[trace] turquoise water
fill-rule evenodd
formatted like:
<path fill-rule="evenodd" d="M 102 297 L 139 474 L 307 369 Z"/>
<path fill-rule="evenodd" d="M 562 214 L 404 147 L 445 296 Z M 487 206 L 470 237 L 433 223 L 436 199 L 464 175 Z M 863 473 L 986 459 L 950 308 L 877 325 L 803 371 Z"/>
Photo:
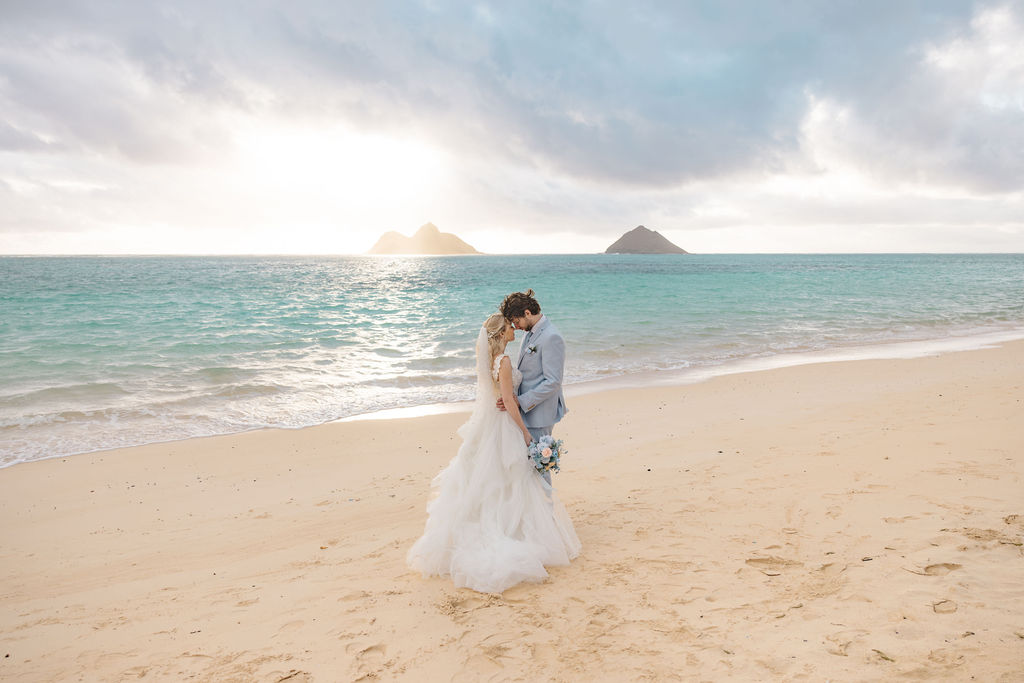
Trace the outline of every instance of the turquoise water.
<path fill-rule="evenodd" d="M 114 447 L 272 426 L 298 427 L 380 410 L 473 398 L 473 342 L 480 324 L 508 292 L 533 287 L 543 308 L 565 335 L 570 354 L 566 370 L 568 383 L 646 372 L 718 367 L 737 360 L 889 342 L 937 339 L 1024 327 L 1024 255 L 739 255 L 691 256 L 534 255 L 449 257 L 105 257 L 0 258 L 0 465 Z"/>

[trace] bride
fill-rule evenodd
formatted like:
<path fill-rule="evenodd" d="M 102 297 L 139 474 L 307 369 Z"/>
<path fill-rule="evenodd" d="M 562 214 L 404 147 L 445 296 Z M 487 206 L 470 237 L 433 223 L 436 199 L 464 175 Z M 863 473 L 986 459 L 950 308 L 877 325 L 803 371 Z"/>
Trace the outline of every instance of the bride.
<path fill-rule="evenodd" d="M 505 405 L 516 405 L 514 397 L 522 377 L 503 350 L 514 337 L 514 328 L 498 313 L 486 319 L 476 341 L 477 391 L 471 418 L 457 431 L 464 441 L 455 457 L 432 482 L 433 498 L 427 507 L 428 517 L 423 536 L 408 550 L 407 563 L 425 576 L 450 576 L 456 587 L 467 587 L 483 593 L 500 593 L 519 582 L 540 582 L 548 576 L 545 566 L 566 565 L 579 554 L 581 546 L 570 519 L 555 492 L 526 457 L 531 437 L 518 410 L 498 411 L 495 398 L 501 396 Z"/>

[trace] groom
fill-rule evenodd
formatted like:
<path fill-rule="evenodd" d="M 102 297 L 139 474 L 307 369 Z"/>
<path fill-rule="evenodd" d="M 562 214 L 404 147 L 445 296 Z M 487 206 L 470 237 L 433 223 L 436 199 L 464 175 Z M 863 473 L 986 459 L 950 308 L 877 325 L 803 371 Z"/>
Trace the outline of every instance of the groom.
<path fill-rule="evenodd" d="M 560 333 L 541 311 L 540 305 L 534 297 L 534 293 L 532 289 L 525 292 L 517 292 L 507 295 L 500 307 L 500 312 L 516 328 L 527 332 L 521 344 L 517 365 L 523 376 L 517 399 L 526 427 L 535 440 L 544 435 L 551 435 L 554 425 L 567 413 L 562 388 L 562 382 L 565 358 L 565 342 Z M 499 397 L 498 406 L 502 411 L 506 408 Z M 550 474 L 545 472 L 545 478 L 550 484 Z"/>

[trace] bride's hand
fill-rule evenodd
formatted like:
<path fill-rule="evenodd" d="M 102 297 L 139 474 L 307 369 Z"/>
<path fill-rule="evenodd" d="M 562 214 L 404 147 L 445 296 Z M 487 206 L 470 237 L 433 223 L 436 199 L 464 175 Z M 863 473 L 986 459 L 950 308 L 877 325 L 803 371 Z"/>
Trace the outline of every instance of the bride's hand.
<path fill-rule="evenodd" d="M 528 446 L 532 443 L 533 439 L 531 435 L 528 432 L 523 434 L 526 445 Z"/>

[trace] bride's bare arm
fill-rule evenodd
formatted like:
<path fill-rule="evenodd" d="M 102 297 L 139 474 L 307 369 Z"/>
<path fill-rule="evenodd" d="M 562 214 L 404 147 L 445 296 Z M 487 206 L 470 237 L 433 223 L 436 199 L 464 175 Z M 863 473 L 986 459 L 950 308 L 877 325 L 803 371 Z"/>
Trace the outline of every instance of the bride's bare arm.
<path fill-rule="evenodd" d="M 500 362 L 498 375 L 500 392 L 502 400 L 505 406 L 512 407 L 518 405 L 515 400 L 511 368 L 511 362 L 508 356 L 504 356 Z M 506 411 L 513 419 L 522 432 L 526 443 L 529 444 L 532 438 L 523 421 L 520 411 L 516 408 L 511 410 Z"/>

